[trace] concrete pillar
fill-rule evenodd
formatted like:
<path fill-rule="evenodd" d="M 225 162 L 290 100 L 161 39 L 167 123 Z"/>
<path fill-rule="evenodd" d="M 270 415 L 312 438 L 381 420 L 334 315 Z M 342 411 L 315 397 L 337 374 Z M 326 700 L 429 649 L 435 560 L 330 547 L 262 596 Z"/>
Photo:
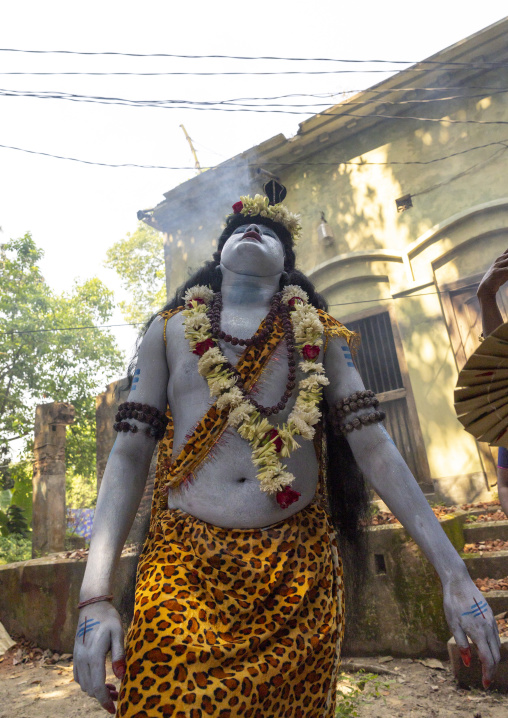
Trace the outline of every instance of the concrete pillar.
<path fill-rule="evenodd" d="M 33 485 L 32 556 L 36 557 L 65 550 L 66 519 L 65 492 L 65 459 L 66 425 L 73 423 L 75 411 L 71 404 L 54 402 L 37 406 L 35 423 L 34 460 Z"/>
<path fill-rule="evenodd" d="M 107 461 L 117 435 L 113 428 L 118 405 L 128 400 L 129 390 L 127 387 L 127 378 L 125 378 L 111 383 L 107 386 L 105 391 L 96 397 L 96 461 L 97 483 L 97 494 L 99 491 Z"/>

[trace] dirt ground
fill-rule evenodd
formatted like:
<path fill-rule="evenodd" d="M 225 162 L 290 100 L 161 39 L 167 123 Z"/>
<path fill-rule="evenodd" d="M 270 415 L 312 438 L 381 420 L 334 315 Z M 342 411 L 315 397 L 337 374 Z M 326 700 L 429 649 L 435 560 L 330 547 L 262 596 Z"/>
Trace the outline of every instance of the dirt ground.
<path fill-rule="evenodd" d="M 482 718 L 506 718 L 508 714 L 508 694 L 500 694 L 495 691 L 466 690 L 458 688 L 452 674 L 449 662 L 435 659 L 391 659 L 387 657 L 344 659 L 343 670 L 338 683 L 339 699 L 337 716 L 356 716 L 360 718 Z M 347 667 L 353 665 L 356 671 L 352 672 Z M 374 673 L 376 669 L 390 672 Z M 363 666 L 366 672 L 356 670 Z"/>
<path fill-rule="evenodd" d="M 493 691 L 466 691 L 456 687 L 447 662 L 436 662 L 431 659 L 431 667 L 410 659 L 374 658 L 344 659 L 344 672 L 340 675 L 338 716 L 356 716 L 360 718 L 441 718 L 505 718 L 508 714 L 508 695 L 500 695 Z M 70 658 L 43 665 L 44 661 L 32 661 L 12 665 L 16 649 L 12 649 L 0 661 L 0 718 L 86 718 L 96 716 L 109 716 L 98 703 L 83 693 L 72 677 L 72 662 Z M 108 681 L 118 683 L 108 665 Z"/>

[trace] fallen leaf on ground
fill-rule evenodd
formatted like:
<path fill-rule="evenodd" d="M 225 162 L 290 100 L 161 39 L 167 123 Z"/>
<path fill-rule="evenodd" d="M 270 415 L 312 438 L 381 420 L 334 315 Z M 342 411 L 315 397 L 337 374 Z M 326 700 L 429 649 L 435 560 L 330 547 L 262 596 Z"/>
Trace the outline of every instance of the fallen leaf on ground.
<path fill-rule="evenodd" d="M 426 659 L 417 659 L 417 662 L 429 668 L 433 669 L 442 670 L 446 670 L 444 665 L 439 659 L 433 658 Z"/>
<path fill-rule="evenodd" d="M 473 543 L 466 543 L 463 550 L 464 553 L 472 553 L 487 552 L 504 551 L 508 550 L 508 541 L 504 541 L 500 539 L 495 539 L 493 540 L 489 540 Z"/>

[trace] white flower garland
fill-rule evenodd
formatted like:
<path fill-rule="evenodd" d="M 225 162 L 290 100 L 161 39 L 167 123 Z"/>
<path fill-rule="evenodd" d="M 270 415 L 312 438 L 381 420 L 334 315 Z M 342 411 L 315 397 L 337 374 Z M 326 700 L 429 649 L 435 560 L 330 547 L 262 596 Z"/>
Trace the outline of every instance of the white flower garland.
<path fill-rule="evenodd" d="M 280 460 L 279 456 L 287 458 L 299 445 L 295 437 L 299 435 L 312 441 L 315 431 L 314 427 L 321 417 L 319 406 L 322 396 L 323 387 L 330 384 L 324 373 L 323 364 L 316 361 L 322 344 L 322 326 L 317 309 L 308 303 L 308 295 L 301 287 L 294 285 L 287 286 L 282 293 L 282 302 L 292 308 L 291 316 L 295 338 L 295 346 L 302 358 L 298 366 L 306 376 L 299 382 L 297 399 L 286 423 L 276 428 L 245 398 L 237 386 L 235 377 L 227 367 L 227 359 L 212 338 L 210 323 L 206 314 L 206 307 L 213 297 L 213 292 L 207 287 L 197 285 L 188 290 L 184 297 L 185 307 L 183 311 L 185 336 L 189 342 L 191 351 L 199 355 L 198 371 L 207 381 L 212 399 L 216 397 L 218 410 L 229 409 L 228 425 L 236 429 L 241 437 L 248 441 L 252 449 L 252 458 L 262 490 L 270 494 L 276 494 L 294 481 L 295 477 Z"/>
<path fill-rule="evenodd" d="M 243 215 L 247 218 L 250 216 L 258 216 L 265 217 L 284 226 L 289 231 L 293 238 L 293 241 L 297 242 L 301 235 L 302 227 L 300 223 L 300 215 L 292 213 L 286 206 L 281 203 L 270 205 L 268 197 L 257 193 L 253 198 L 249 196 L 240 196 L 241 209 L 237 212 Z"/>

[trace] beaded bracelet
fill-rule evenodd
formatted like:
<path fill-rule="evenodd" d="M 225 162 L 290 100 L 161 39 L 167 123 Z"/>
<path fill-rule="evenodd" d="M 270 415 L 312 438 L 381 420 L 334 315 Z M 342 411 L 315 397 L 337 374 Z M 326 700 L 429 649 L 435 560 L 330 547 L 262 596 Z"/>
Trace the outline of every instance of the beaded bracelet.
<path fill-rule="evenodd" d="M 380 422 L 384 420 L 386 415 L 384 411 L 375 411 L 370 414 L 365 414 L 354 418 L 349 422 L 340 426 L 339 428 L 342 432 L 344 434 L 352 432 L 355 429 L 361 429 L 365 425 L 376 423 Z"/>
<path fill-rule="evenodd" d="M 371 406 L 376 407 L 379 405 L 379 401 L 373 391 L 369 390 L 365 390 L 363 391 L 355 392 L 338 403 L 335 408 L 338 417 L 345 417 L 348 413 L 355 412 L 362 408 Z"/>
<path fill-rule="evenodd" d="M 124 419 L 135 419 L 140 422 L 149 424 L 144 433 L 148 436 L 153 437 L 159 440 L 163 438 L 167 425 L 169 421 L 165 414 L 156 408 L 148 405 L 137 402 L 125 402 L 119 405 L 117 413 L 115 417 L 116 422 L 113 426 L 114 430 L 118 432 L 122 431 L 136 433 L 138 429 L 137 425 L 132 424 Z"/>
<path fill-rule="evenodd" d="M 112 601 L 114 597 L 111 593 L 110 595 L 102 595 L 88 599 L 84 601 L 78 603 L 77 608 L 80 609 L 84 607 L 98 602 L 107 601 Z"/>
<path fill-rule="evenodd" d="M 385 412 L 378 410 L 379 401 L 374 392 L 369 390 L 355 392 L 339 402 L 331 409 L 329 418 L 335 432 L 345 434 L 366 425 L 383 421 L 386 415 Z M 375 410 L 368 414 L 352 417 L 351 415 L 357 412 L 361 409 L 371 407 Z"/>

